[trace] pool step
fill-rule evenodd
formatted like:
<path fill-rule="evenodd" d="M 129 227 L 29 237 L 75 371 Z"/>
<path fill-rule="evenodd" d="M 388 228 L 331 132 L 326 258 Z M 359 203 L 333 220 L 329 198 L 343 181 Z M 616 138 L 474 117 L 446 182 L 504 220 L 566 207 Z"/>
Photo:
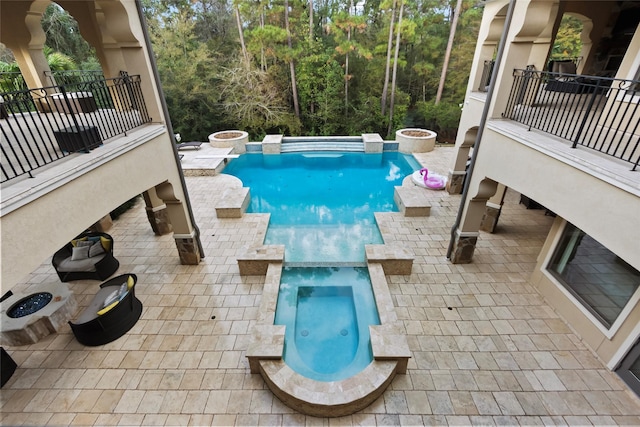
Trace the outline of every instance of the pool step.
<path fill-rule="evenodd" d="M 365 152 L 364 143 L 361 137 L 312 137 L 308 138 L 298 137 L 286 137 L 282 139 L 281 152 L 286 153 L 308 151 L 336 151 Z"/>

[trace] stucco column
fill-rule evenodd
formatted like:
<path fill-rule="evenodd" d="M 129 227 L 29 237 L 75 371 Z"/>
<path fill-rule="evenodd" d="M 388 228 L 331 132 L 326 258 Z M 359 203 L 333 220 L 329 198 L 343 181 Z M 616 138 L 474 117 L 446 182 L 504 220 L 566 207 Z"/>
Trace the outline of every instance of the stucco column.
<path fill-rule="evenodd" d="M 167 206 L 156 194 L 155 188 L 151 188 L 143 193 L 143 197 L 145 202 L 145 208 L 148 220 L 151 225 L 152 229 L 156 235 L 164 235 L 172 232 L 173 228 L 168 215 Z"/>
<path fill-rule="evenodd" d="M 458 144 L 457 151 L 454 160 L 453 168 L 449 171 L 447 185 L 447 191 L 451 194 L 461 194 L 463 191 L 464 184 L 467 174 L 466 170 L 469 157 L 470 149 L 474 145 L 477 133 L 477 127 L 475 127 L 466 131 L 462 140 Z"/>
<path fill-rule="evenodd" d="M 487 201 L 495 194 L 498 183 L 489 179 L 484 179 L 478 185 L 476 195 L 470 199 L 467 200 L 464 206 L 461 220 L 454 234 L 453 239 L 452 251 L 450 255 L 450 261 L 455 264 L 471 263 L 479 234 L 480 225 L 484 215 Z"/>
<path fill-rule="evenodd" d="M 166 204 L 166 211 L 173 228 L 174 237 L 182 265 L 198 265 L 201 259 L 201 255 L 198 242 L 199 236 L 196 235 L 196 231 L 192 225 L 185 204 L 178 199 L 174 193 L 173 187 L 169 182 L 165 182 L 156 186 L 155 188 L 157 196 Z"/>
<path fill-rule="evenodd" d="M 450 259 L 452 263 L 457 264 L 471 263 L 479 234 L 479 230 L 485 209 L 486 199 L 472 199 L 467 204 L 465 208 L 465 213 L 462 222 L 455 232 L 453 248 Z"/>
<path fill-rule="evenodd" d="M 497 225 L 506 192 L 507 187 L 502 184 L 498 184 L 496 194 L 491 197 L 486 203 L 485 212 L 480 225 L 480 230 L 492 233 L 494 232 Z"/>
<path fill-rule="evenodd" d="M 45 71 L 50 71 L 43 49 L 46 39 L 46 35 L 42 29 L 41 20 L 46 3 L 33 4 L 36 2 L 15 2 L 9 7 L 3 7 L 0 19 L 0 37 L 4 45 L 11 50 L 19 67 L 24 80 L 29 88 L 39 88 L 51 85 L 45 78 Z"/>

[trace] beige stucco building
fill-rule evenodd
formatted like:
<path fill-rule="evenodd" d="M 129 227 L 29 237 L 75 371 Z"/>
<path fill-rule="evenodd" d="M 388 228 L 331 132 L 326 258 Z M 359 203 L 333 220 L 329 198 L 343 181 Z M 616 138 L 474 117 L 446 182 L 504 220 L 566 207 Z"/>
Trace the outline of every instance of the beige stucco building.
<path fill-rule="evenodd" d="M 133 0 L 117 1 L 62 1 L 56 2 L 76 19 L 83 37 L 95 49 L 105 80 L 86 83 L 78 90 L 61 97 L 61 87 L 46 78 L 52 75 L 43 52 L 45 37 L 41 24 L 42 15 L 51 1 L 3 1 L 0 5 L 0 41 L 13 52 L 30 93 L 28 105 L 15 97 L 4 99 L 3 136 L 1 225 L 2 235 L 2 293 L 6 292 L 71 239 L 90 227 L 99 228 L 101 219 L 131 198 L 143 193 L 151 228 L 159 235 L 173 232 L 176 242 L 176 257 L 180 257 L 183 264 L 199 264 L 201 254 L 198 231 L 193 219 L 167 113 L 164 109 L 137 3 Z M 63 150 L 59 129 L 85 129 L 98 147 L 90 150 Z"/>
<path fill-rule="evenodd" d="M 638 392 L 638 362 L 640 327 L 640 197 L 638 79 L 640 68 L 640 5 L 636 2 L 584 1 L 510 1 L 489 1 L 485 8 L 456 142 L 457 157 L 450 171 L 450 194 L 464 193 L 464 200 L 451 237 L 450 260 L 455 263 L 472 262 L 476 243 L 483 238 L 482 232 L 500 232 L 500 210 L 506 187 L 523 194 L 521 201 L 531 208 L 543 208 L 556 219 L 542 250 L 531 281 L 548 302 L 611 369 L 628 378 L 627 382 Z M 582 37 L 583 47 L 580 57 L 550 62 L 551 49 L 564 13 L 579 18 L 583 25 Z"/>

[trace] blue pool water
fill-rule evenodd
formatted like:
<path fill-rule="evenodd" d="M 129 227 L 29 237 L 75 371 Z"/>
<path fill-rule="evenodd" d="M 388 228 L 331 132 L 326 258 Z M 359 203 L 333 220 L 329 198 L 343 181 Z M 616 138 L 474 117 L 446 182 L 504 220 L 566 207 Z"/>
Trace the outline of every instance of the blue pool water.
<path fill-rule="evenodd" d="M 393 199 L 394 187 L 401 185 L 404 178 L 421 167 L 413 157 L 394 152 L 376 154 L 350 153 L 306 152 L 275 155 L 245 154 L 230 162 L 223 172 L 241 178 L 244 186 L 250 187 L 251 203 L 248 212 L 271 214 L 264 244 L 285 244 L 285 267 L 282 273 L 274 324 L 285 325 L 284 361 L 297 373 L 317 381 L 335 381 L 348 378 L 363 370 L 372 360 L 368 325 L 379 325 L 378 313 L 365 260 L 364 245 L 383 243 L 373 212 L 397 211 Z"/>
<path fill-rule="evenodd" d="M 396 152 L 387 152 L 378 154 L 318 152 L 306 152 L 275 155 L 245 154 L 229 163 L 223 172 L 238 177 L 246 187 L 250 187 L 251 201 L 248 212 L 271 213 L 265 244 L 285 244 L 285 262 L 309 265 L 355 265 L 364 263 L 364 245 L 383 243 L 374 218 L 374 212 L 397 211 L 393 198 L 394 187 L 402 184 L 402 180 L 420 167 L 413 157 Z"/>
<path fill-rule="evenodd" d="M 286 325 L 284 358 L 288 365 L 301 375 L 321 381 L 335 381 L 351 377 L 365 368 L 373 360 L 369 341 L 369 325 L 379 325 L 379 320 L 367 268 L 361 267 L 323 267 L 301 268 L 284 268 L 282 275 L 275 320 L 275 324 Z"/>

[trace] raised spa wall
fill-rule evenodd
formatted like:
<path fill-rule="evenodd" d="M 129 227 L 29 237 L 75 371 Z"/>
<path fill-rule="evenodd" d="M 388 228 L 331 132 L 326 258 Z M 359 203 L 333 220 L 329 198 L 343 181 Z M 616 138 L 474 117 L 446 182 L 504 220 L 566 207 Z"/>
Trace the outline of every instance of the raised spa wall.
<path fill-rule="evenodd" d="M 366 245 L 365 250 L 371 283 L 381 325 L 369 325 L 370 337 L 373 360 L 364 370 L 352 377 L 339 381 L 323 382 L 306 378 L 292 370 L 283 360 L 286 325 L 274 325 L 276 309 L 284 259 L 284 245 L 262 245 L 259 239 L 238 262 L 242 274 L 265 274 L 265 282 L 257 318 L 246 353 L 252 373 L 260 373 L 271 391 L 288 406 L 305 414 L 320 417 L 338 417 L 354 413 L 368 406 L 376 400 L 391 383 L 396 374 L 405 374 L 411 353 L 401 324 L 398 320 L 386 279 L 385 274 L 411 274 L 412 264 L 406 250 L 385 245 Z M 263 224 L 266 232 L 267 220 Z"/>
<path fill-rule="evenodd" d="M 407 154 L 422 152 L 428 152 L 433 150 L 436 142 L 437 134 L 432 131 L 420 129 L 401 129 L 396 134 L 396 140 L 392 141 L 385 141 L 378 133 L 364 134 L 361 135 L 365 153 L 380 153 L 388 151 L 398 151 L 402 153 Z M 284 135 L 266 135 L 261 142 L 247 142 L 242 152 L 270 154 L 280 154 Z M 422 130 L 429 133 L 426 137 L 414 137 L 401 134 L 402 131 L 410 131 L 412 130 Z M 317 140 L 320 137 L 310 137 L 309 139 Z M 330 137 L 334 139 L 338 139 L 341 137 Z"/>

